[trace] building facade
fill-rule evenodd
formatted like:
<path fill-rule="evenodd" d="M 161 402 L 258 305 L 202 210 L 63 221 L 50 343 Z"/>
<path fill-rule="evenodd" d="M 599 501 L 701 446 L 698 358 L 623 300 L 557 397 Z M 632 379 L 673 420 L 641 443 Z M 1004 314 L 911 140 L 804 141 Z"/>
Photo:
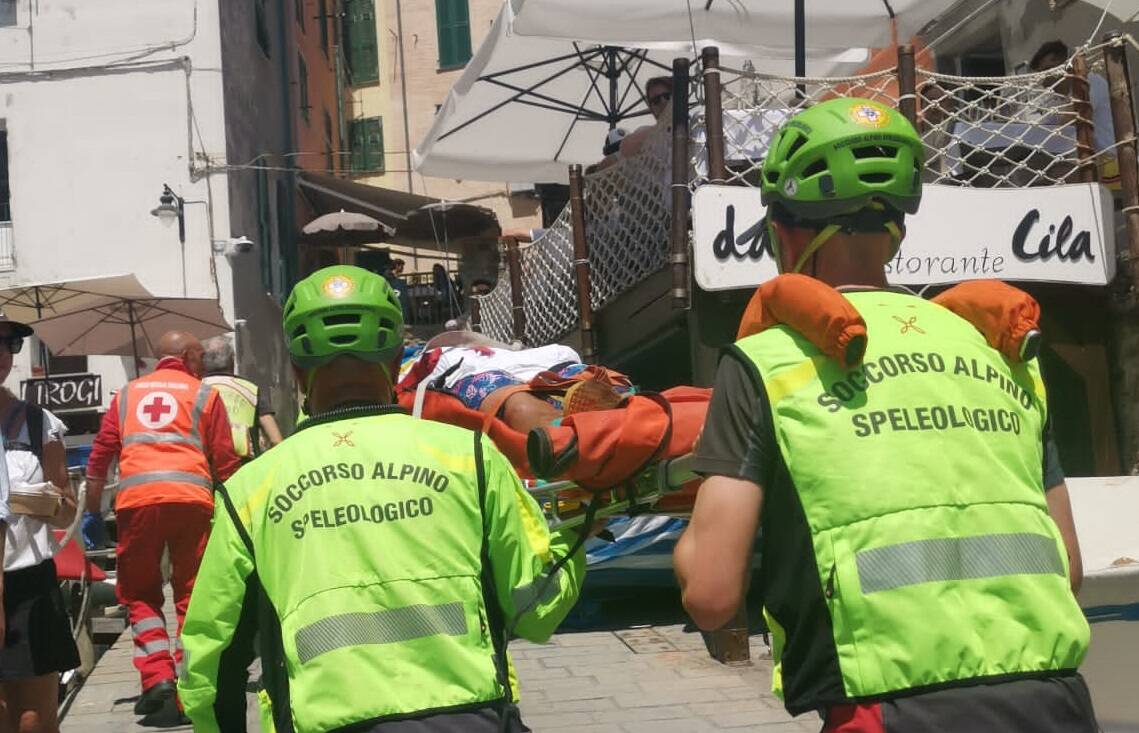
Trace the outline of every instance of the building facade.
<path fill-rule="evenodd" d="M 156 296 L 217 298 L 235 336 L 239 372 L 259 382 L 283 417 L 292 414 L 294 399 L 280 327 L 281 301 L 293 282 L 312 266 L 297 251 L 297 229 L 307 216 L 295 182 L 298 167 L 337 170 L 343 120 L 337 100 L 334 10 L 315 0 L 226 2 L 187 0 L 22 3 L 0 0 L 0 267 L 0 287 L 133 272 Z M 102 392 L 89 408 L 66 416 L 74 433 L 92 432 L 113 391 L 134 374 L 129 358 L 95 356 L 52 360 L 52 373 L 86 371 L 101 377 Z M 165 185 L 184 200 L 184 240 L 152 214 Z M 19 393 L 20 384 L 41 372 L 36 347 L 19 354 L 7 387 Z M 236 254 L 214 253 L 239 236 L 254 241 L 252 251 Z"/>
<path fill-rule="evenodd" d="M 351 77 L 349 139 L 351 158 L 348 174 L 367 184 L 482 206 L 493 210 L 503 228 L 540 226 L 540 204 L 532 188 L 525 186 L 428 178 L 411 171 L 411 151 L 429 130 L 436 112 L 474 52 L 484 40 L 501 6 L 501 0 L 343 0 L 345 13 L 345 45 Z M 435 260 L 430 250 L 467 251 L 472 243 L 444 241 L 441 236 L 437 242 L 425 242 L 408 264 L 410 269 L 424 270 L 424 263 Z"/>

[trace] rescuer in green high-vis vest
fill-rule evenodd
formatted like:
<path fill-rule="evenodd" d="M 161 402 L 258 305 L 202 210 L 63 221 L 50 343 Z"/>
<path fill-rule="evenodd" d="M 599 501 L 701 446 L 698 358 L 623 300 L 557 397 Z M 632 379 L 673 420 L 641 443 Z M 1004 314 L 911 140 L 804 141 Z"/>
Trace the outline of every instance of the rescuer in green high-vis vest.
<path fill-rule="evenodd" d="M 922 142 L 901 113 L 868 100 L 839 98 L 817 104 L 788 121 L 773 139 L 761 176 L 770 237 L 781 271 L 803 273 L 839 289 L 867 323 L 867 350 L 861 364 L 846 370 L 789 327 L 777 326 L 740 340 L 721 359 L 710 409 L 693 467 L 705 476 L 688 528 L 674 550 L 686 609 L 703 629 L 717 629 L 733 616 L 747 590 L 748 562 L 760 528 L 763 613 L 774 637 L 775 685 L 791 714 L 820 711 L 827 733 L 1095 732 L 1097 728 L 1087 688 L 1077 669 L 1087 649 L 1090 630 L 1073 596 L 1082 572 L 1066 486 L 1049 433 L 1044 388 L 1035 362 L 1009 363 L 972 325 L 942 307 L 886 285 L 885 266 L 902 242 L 905 215 L 916 213 L 921 198 Z"/>
<path fill-rule="evenodd" d="M 516 709 L 505 643 L 514 636 L 544 642 L 574 604 L 584 576 L 584 553 L 576 536 L 551 535 L 537 503 L 526 493 L 508 461 L 485 436 L 445 424 L 413 418 L 392 403 L 392 382 L 402 351 L 402 311 L 386 280 L 358 267 L 336 266 L 318 271 L 296 285 L 284 308 L 284 330 L 298 381 L 302 384 L 313 414 L 292 437 L 243 468 L 218 491 L 217 511 L 181 637 L 186 658 L 178 692 L 197 732 L 245 731 L 244 665 L 255 632 L 258 636 L 267 701 L 276 733 L 347 730 L 493 733 L 524 730 Z"/>

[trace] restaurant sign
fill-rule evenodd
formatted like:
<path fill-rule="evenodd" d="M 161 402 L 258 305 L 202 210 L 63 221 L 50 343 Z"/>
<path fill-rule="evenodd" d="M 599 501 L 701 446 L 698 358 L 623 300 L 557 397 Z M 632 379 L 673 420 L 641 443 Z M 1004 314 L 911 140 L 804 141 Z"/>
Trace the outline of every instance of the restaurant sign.
<path fill-rule="evenodd" d="M 896 285 L 946 284 L 976 279 L 992 279 L 1106 285 L 1114 276 L 1116 266 L 1112 201 L 1109 191 L 1097 183 L 1014 189 L 983 189 L 927 184 L 918 214 L 906 218 L 907 235 L 899 251 L 885 266 L 889 282 Z M 706 185 L 697 189 L 693 198 L 693 239 L 696 282 L 706 291 L 754 287 L 778 274 L 763 219 L 764 211 L 757 188 Z"/>
<path fill-rule="evenodd" d="M 70 412 L 97 409 L 102 405 L 102 394 L 101 375 L 89 373 L 79 374 L 53 375 L 47 379 L 31 379 L 21 381 L 21 391 L 24 400 L 57 412 Z"/>

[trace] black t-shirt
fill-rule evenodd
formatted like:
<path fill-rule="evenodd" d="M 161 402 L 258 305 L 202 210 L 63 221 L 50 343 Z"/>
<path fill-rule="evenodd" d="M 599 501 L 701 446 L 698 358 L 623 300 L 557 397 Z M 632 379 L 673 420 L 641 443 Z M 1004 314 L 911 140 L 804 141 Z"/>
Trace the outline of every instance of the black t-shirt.
<path fill-rule="evenodd" d="M 775 437 L 765 390 L 753 380 L 758 378 L 735 352 L 728 352 L 720 362 L 709 411 L 692 466 L 695 472 L 705 475 L 720 475 L 748 480 L 770 489 L 779 459 L 779 450 Z M 1063 482 L 1064 475 L 1050 430 L 1046 424 L 1043 437 L 1044 445 L 1042 469 L 1045 489 L 1051 488 Z"/>

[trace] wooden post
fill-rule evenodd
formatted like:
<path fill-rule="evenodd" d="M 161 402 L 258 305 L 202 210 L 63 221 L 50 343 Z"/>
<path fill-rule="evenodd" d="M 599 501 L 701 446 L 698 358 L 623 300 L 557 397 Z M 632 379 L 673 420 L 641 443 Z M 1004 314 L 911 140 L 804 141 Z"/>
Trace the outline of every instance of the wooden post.
<path fill-rule="evenodd" d="M 1098 178 L 1095 157 L 1093 115 L 1090 99 L 1090 89 L 1088 81 L 1088 64 L 1084 53 L 1080 52 L 1074 56 L 1070 88 L 1071 101 L 1075 117 L 1075 125 L 1077 141 L 1076 147 L 1079 164 L 1077 180 L 1084 183 L 1093 182 Z"/>
<path fill-rule="evenodd" d="M 902 114 L 916 127 L 918 126 L 916 89 L 916 69 L 914 47 L 908 43 L 897 47 L 898 63 L 897 71 L 899 92 L 898 101 L 898 107 Z"/>
<path fill-rule="evenodd" d="M 513 237 L 506 237 L 509 276 L 511 285 L 511 301 L 513 321 L 513 339 L 524 342 L 526 319 L 523 304 L 520 252 L 517 239 Z"/>
<path fill-rule="evenodd" d="M 1137 156 L 1132 96 L 1125 47 L 1118 33 L 1111 33 L 1103 39 L 1110 44 L 1105 49 L 1105 62 L 1115 136 L 1117 142 L 1116 153 L 1119 166 L 1124 220 L 1126 228 L 1128 242 L 1127 253 L 1119 253 L 1130 276 L 1130 302 L 1135 303 L 1136 289 L 1139 285 L 1139 162 Z"/>
<path fill-rule="evenodd" d="M 703 83 L 704 95 L 707 160 L 709 183 L 726 183 L 725 153 L 723 122 L 721 74 L 718 48 L 714 46 L 703 48 L 702 55 Z"/>
<path fill-rule="evenodd" d="M 574 268 L 576 280 L 583 360 L 587 364 L 596 363 L 596 356 L 593 327 L 593 311 L 591 299 L 590 265 L 584 199 L 584 182 L 581 164 L 574 164 L 569 167 L 570 201 L 574 256 Z"/>
<path fill-rule="evenodd" d="M 689 62 L 687 58 L 677 58 L 673 60 L 672 125 L 672 149 L 670 259 L 672 271 L 672 302 L 675 309 L 686 309 L 689 303 L 689 281 L 688 228 L 690 201 L 687 177 L 688 165 L 689 130 L 688 100 L 689 92 Z"/>

